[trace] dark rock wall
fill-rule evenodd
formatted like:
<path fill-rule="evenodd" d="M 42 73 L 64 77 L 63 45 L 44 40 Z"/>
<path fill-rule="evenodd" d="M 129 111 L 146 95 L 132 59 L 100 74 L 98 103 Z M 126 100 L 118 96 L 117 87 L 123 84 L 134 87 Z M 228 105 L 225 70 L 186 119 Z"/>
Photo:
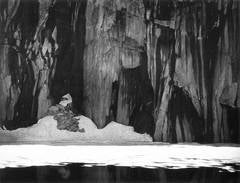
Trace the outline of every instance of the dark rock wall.
<path fill-rule="evenodd" d="M 232 0 L 204 1 L 126 0 L 57 0 L 53 1 L 43 0 L 17 0 L 7 1 L 0 1 L 0 121 L 11 128 L 29 125 L 44 114 L 49 106 L 58 101 L 62 95 L 68 93 L 72 95 L 75 112 L 79 112 L 93 119 L 100 129 L 113 120 L 123 124 L 134 126 L 136 131 L 142 133 L 146 132 L 152 135 L 156 141 L 177 142 L 190 141 L 207 142 L 240 142 L 240 116 L 240 62 L 240 2 Z"/>
<path fill-rule="evenodd" d="M 156 141 L 205 141 L 224 142 L 239 141 L 239 111 L 237 92 L 239 84 L 237 80 L 239 71 L 239 1 L 230 1 L 226 2 L 220 1 L 215 2 L 211 1 L 178 1 L 172 4 L 171 2 L 155 1 L 147 4 L 149 17 L 150 21 L 148 25 L 148 53 L 149 57 L 148 62 L 151 65 L 148 67 L 153 86 L 155 90 L 156 99 L 155 112 L 156 127 L 154 136 Z M 161 4 L 172 13 L 162 11 L 162 17 L 158 12 Z M 224 103 L 221 98 L 225 98 Z"/>
<path fill-rule="evenodd" d="M 1 56 L 0 88 L 1 92 L 0 107 L 1 111 L 0 120 L 3 123 L 10 129 L 26 126 L 36 122 L 37 119 L 42 117 L 46 113 L 49 106 L 59 101 L 60 97 L 67 93 L 71 93 L 73 97 L 74 103 L 77 109 L 80 110 L 82 90 L 82 67 L 81 65 L 83 56 L 85 33 L 85 11 L 86 1 L 69 1 L 29 0 L 20 0 L 6 1 L 4 0 L 0 2 L 1 12 L 0 40 L 1 44 L 0 52 Z"/>

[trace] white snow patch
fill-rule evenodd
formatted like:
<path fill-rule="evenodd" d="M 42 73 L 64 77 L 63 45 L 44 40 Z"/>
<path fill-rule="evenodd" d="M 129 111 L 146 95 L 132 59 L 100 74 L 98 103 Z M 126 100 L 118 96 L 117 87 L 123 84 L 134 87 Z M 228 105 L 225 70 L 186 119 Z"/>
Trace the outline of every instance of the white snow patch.
<path fill-rule="evenodd" d="M 65 107 L 69 104 L 73 103 L 72 102 L 72 98 L 70 94 L 67 94 L 63 96 L 59 104 Z"/>
<path fill-rule="evenodd" d="M 152 142 L 152 138 L 146 134 L 140 134 L 136 133 L 132 127 L 124 125 L 114 122 L 109 123 L 106 127 L 102 129 L 98 129 L 92 120 L 84 116 L 80 116 L 76 117 L 79 123 L 79 129 L 84 128 L 86 132 L 80 133 L 82 132 L 72 132 L 65 130 L 57 130 L 57 121 L 53 119 L 53 116 L 46 116 L 38 121 L 38 123 L 30 127 L 26 128 L 22 128 L 15 130 L 11 131 L 5 130 L 0 130 L 0 134 L 2 138 L 0 140 L 5 142 L 10 141 L 59 141 L 63 140 L 76 142 L 80 142 L 84 141 L 89 142 L 108 142 L 113 143 L 118 142 L 116 143 L 133 142 Z"/>

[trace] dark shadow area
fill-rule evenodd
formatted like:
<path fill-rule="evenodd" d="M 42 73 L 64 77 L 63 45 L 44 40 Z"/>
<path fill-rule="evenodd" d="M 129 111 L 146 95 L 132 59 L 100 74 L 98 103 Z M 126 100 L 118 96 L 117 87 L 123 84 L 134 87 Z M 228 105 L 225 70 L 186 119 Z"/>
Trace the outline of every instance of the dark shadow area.
<path fill-rule="evenodd" d="M 229 122 L 228 125 L 230 134 L 229 135 L 230 139 L 227 140 L 230 142 L 235 143 L 239 143 L 239 142 L 240 137 L 239 139 L 240 134 L 239 129 L 240 129 L 239 126 L 240 125 L 239 122 L 240 121 L 239 116 L 240 116 L 239 114 L 239 110 L 236 108 L 235 108 L 224 106 L 225 109 L 226 107 L 227 113 L 227 121 Z"/>
<path fill-rule="evenodd" d="M 134 76 L 129 75 L 127 78 L 130 78 L 127 80 L 135 79 L 134 83 L 130 83 L 129 86 L 132 91 L 129 96 L 134 95 L 136 95 L 131 97 L 135 99 L 134 107 L 132 113 L 130 117 L 130 125 L 132 125 L 133 126 L 135 131 L 139 133 L 146 133 L 152 136 L 153 137 L 155 126 L 153 114 L 154 107 L 153 100 L 154 95 L 153 88 L 150 81 L 147 69 L 147 56 L 146 52 L 142 52 L 141 55 L 141 64 L 142 65 L 137 68 L 131 70 L 133 71 L 128 71 L 133 73 L 135 72 Z"/>
<path fill-rule="evenodd" d="M 169 103 L 168 113 L 171 124 L 169 128 L 170 134 L 173 134 L 171 138 L 173 143 L 174 142 L 183 141 L 188 141 L 190 140 L 198 142 L 203 142 L 203 136 L 202 132 L 203 126 L 202 121 L 199 115 L 194 106 L 191 98 L 186 91 L 185 92 L 183 88 L 176 87 L 178 86 L 173 86 L 173 91 L 172 96 Z M 176 129 L 177 121 L 179 124 L 180 128 Z"/>
<path fill-rule="evenodd" d="M 0 169 L 0 180 L 2 183 L 19 182 L 73 182 L 159 182 L 166 183 L 185 182 L 185 183 L 189 182 L 203 183 L 208 182 L 231 183 L 235 183 L 240 180 L 240 176 L 239 172 L 229 172 L 214 168 L 183 169 L 176 169 L 178 170 L 159 168 L 155 169 L 151 169 L 136 167 L 99 166 L 85 167 L 81 164 L 72 164 L 65 166 L 57 166 L 59 167 L 51 166 L 38 167 L 18 168 L 12 168 Z"/>

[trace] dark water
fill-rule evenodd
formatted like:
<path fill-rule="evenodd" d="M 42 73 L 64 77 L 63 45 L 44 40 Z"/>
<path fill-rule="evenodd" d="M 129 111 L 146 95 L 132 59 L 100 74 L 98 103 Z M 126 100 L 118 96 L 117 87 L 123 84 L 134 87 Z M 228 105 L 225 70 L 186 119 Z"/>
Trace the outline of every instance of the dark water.
<path fill-rule="evenodd" d="M 165 168 L 151 169 L 135 167 L 128 167 L 106 166 L 101 166 L 85 167 L 88 165 L 78 164 L 70 164 L 66 166 L 46 166 L 38 167 L 40 166 L 28 167 L 8 168 L 0 169 L 0 183 L 19 182 L 161 182 L 165 183 L 172 182 L 197 182 L 201 183 L 208 182 L 236 183 L 240 182 L 240 171 L 231 172 L 223 170 L 216 168 L 206 168 L 184 169 L 167 169 Z"/>
<path fill-rule="evenodd" d="M 105 182 L 161 182 L 165 183 L 172 182 L 178 182 L 203 183 L 207 182 L 240 183 L 240 148 L 238 144 L 216 144 L 212 145 L 190 144 L 165 144 L 125 145 L 79 145 L 66 143 L 55 143 L 46 145 L 42 144 L 22 144 L 0 145 L 0 183 L 17 182 Z"/>

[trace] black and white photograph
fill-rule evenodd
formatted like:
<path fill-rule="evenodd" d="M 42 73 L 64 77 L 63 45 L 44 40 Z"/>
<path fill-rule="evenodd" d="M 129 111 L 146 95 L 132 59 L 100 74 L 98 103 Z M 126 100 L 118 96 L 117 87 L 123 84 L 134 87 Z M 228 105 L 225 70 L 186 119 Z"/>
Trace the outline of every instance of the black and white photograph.
<path fill-rule="evenodd" d="M 240 0 L 0 0 L 0 183 L 52 183 L 96 183 L 149 183 L 240 183 Z"/>

